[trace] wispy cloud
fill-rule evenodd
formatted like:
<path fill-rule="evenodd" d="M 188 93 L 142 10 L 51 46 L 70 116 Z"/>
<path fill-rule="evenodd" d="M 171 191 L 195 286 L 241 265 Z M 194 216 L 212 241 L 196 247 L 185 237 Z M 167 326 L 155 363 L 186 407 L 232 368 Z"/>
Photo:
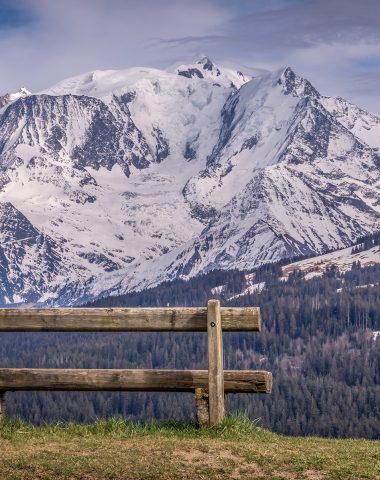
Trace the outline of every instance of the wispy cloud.
<path fill-rule="evenodd" d="M 158 43 L 173 46 L 187 45 L 192 43 L 201 44 L 211 42 L 218 42 L 226 40 L 230 38 L 222 35 L 204 35 L 202 36 L 191 36 L 165 39 L 161 38 L 156 38 L 152 39 L 152 43 Z"/>
<path fill-rule="evenodd" d="M 48 0 L 19 0 L 18 4 L 34 20 L 17 28 L 0 31 L 0 56 L 3 66 L 0 81 L 0 91 L 7 91 L 25 83 L 31 90 L 39 90 L 65 77 L 93 69 L 116 68 L 124 68 L 137 65 L 163 66 L 180 57 L 181 52 L 188 52 L 192 49 L 183 48 L 169 52 L 162 42 L 151 40 L 158 37 L 164 41 L 183 36 L 214 36 L 228 19 L 229 12 L 212 1 L 194 0 L 190 2 L 179 0 L 125 0 L 67 0 L 63 2 Z"/>
<path fill-rule="evenodd" d="M 0 93 L 24 85 L 36 92 L 65 77 L 93 69 L 124 68 L 131 66 L 147 66 L 162 67 L 194 56 L 199 52 L 206 53 L 212 57 L 262 68 L 276 68 L 282 65 L 290 65 L 313 82 L 324 93 L 344 96 L 380 113 L 380 96 L 378 92 L 380 61 L 380 0 L 250 0 L 229 1 L 223 0 L 98 0 L 0 0 L 0 56 L 3 68 L 0 78 Z"/>

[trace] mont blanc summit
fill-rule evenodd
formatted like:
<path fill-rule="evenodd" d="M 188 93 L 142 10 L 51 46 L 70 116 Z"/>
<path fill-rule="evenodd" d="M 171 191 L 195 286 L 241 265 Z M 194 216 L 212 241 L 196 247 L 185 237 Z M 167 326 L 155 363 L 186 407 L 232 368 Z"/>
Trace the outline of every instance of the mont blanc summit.
<path fill-rule="evenodd" d="M 264 263 L 299 254 L 316 254 L 346 246 L 359 237 L 380 229 L 380 118 L 342 99 L 322 96 L 312 84 L 288 67 L 272 72 L 247 72 L 217 65 L 206 57 L 194 63 L 179 65 L 168 70 L 138 68 L 116 71 L 95 71 L 67 79 L 41 92 L 32 94 L 26 90 L 0 97 L 0 237 L 1 273 L 0 300 L 2 304 L 34 303 L 73 304 L 103 295 L 139 289 L 178 277 L 187 278 L 215 268 L 252 268 Z"/>

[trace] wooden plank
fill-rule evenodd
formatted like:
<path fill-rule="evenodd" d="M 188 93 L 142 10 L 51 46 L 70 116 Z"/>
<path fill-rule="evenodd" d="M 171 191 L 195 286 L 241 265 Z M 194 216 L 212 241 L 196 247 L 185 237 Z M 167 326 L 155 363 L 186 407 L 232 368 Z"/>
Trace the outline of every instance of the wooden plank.
<path fill-rule="evenodd" d="M 166 391 L 193 392 L 198 388 L 208 389 L 208 370 L 173 370 L 151 369 L 107 369 L 103 370 L 91 369 L 26 369 L 0 368 L 0 391 L 36 390 L 77 391 Z M 229 393 L 270 393 L 272 384 L 272 376 L 270 372 L 262 371 L 238 371 L 230 370 L 224 372 L 225 391 Z"/>
<path fill-rule="evenodd" d="M 218 426 L 224 419 L 224 386 L 223 363 L 223 343 L 220 304 L 219 300 L 208 300 L 207 326 L 208 330 L 208 359 L 209 385 L 208 389 L 209 399 L 209 418 L 210 426 Z"/>
<path fill-rule="evenodd" d="M 0 332 L 12 332 L 55 331 L 68 332 L 103 331 L 126 332 L 161 331 L 207 331 L 207 308 L 73 308 L 47 308 L 39 309 L 35 308 L 19 309 L 0 309 Z M 260 331 L 261 327 L 260 309 L 256 307 L 248 308 L 222 308 L 222 327 L 224 331 Z"/>

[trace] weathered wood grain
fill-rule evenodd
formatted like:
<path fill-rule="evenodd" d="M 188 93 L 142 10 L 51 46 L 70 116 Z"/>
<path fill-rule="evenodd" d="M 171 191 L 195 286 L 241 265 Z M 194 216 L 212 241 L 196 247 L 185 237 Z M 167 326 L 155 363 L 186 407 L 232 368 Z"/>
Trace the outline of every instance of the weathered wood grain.
<path fill-rule="evenodd" d="M 10 309 L 0 309 L 0 332 L 31 332 L 43 331 L 68 332 L 103 331 L 126 332 L 163 331 L 207 331 L 207 308 L 58 308 L 16 308 Z M 261 327 L 260 309 L 255 307 L 247 308 L 222 308 L 221 311 L 223 331 L 260 331 Z"/>
<path fill-rule="evenodd" d="M 208 381 L 209 407 L 209 418 L 210 426 L 218 426 L 224 419 L 224 386 L 223 363 L 223 343 L 221 319 L 220 304 L 219 300 L 208 300 L 207 324 L 208 334 L 208 367 L 209 377 Z"/>
<path fill-rule="evenodd" d="M 17 391 L 21 390 L 30 391 L 36 390 L 77 391 L 175 391 L 183 392 L 192 391 L 198 388 L 208 389 L 208 370 L 173 370 L 151 369 L 110 369 L 106 370 L 88 369 L 26 369 L 0 368 L 0 391 Z M 224 385 L 226 393 L 270 393 L 272 384 L 272 376 L 270 372 L 262 371 L 242 371 L 226 370 L 224 374 Z"/>

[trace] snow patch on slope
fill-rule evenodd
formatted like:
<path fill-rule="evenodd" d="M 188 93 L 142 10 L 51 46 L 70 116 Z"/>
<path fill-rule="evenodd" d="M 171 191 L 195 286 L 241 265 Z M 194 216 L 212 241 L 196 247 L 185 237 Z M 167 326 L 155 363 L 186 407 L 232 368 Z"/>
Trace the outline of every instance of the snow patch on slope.
<path fill-rule="evenodd" d="M 351 270 L 353 262 L 360 262 L 361 266 L 364 267 L 374 265 L 380 263 L 380 246 L 376 246 L 372 248 L 358 253 L 352 253 L 352 248 L 350 247 L 320 256 L 292 263 L 283 267 L 283 275 L 282 279 L 287 279 L 292 272 L 300 270 L 304 273 L 306 279 L 310 279 L 314 277 L 321 276 L 325 273 L 328 268 L 335 267 L 342 273 L 344 273 Z"/>

